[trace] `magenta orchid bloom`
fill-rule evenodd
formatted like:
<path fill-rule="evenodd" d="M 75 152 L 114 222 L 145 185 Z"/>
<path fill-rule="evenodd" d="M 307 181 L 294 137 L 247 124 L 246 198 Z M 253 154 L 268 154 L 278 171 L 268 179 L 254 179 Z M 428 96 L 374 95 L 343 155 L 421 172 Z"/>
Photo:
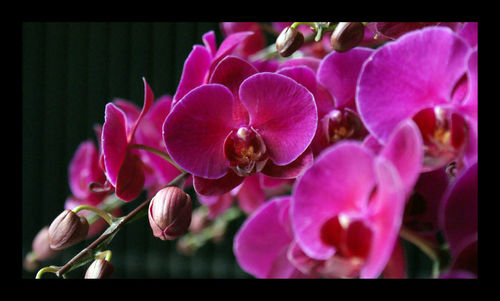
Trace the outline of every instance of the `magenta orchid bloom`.
<path fill-rule="evenodd" d="M 105 121 L 102 131 L 102 151 L 106 175 L 109 182 L 114 186 L 117 197 L 125 201 L 130 201 L 136 198 L 142 191 L 145 181 L 145 176 L 144 165 L 139 156 L 137 150 L 132 148 L 134 136 L 137 128 L 144 115 L 148 112 L 153 102 L 154 96 L 150 88 L 145 79 L 143 79 L 145 87 L 144 105 L 140 114 L 136 120 L 132 123 L 127 121 L 126 114 L 113 103 L 107 103 L 105 111 Z"/>
<path fill-rule="evenodd" d="M 214 70 L 220 61 L 230 54 L 248 37 L 254 35 L 253 31 L 238 32 L 228 35 L 221 44 L 219 48 L 216 47 L 215 34 L 212 30 L 203 35 L 204 46 L 200 45 L 194 45 L 184 64 L 183 70 L 180 81 L 175 94 L 173 97 L 172 106 L 174 106 L 191 90 L 208 82 Z"/>
<path fill-rule="evenodd" d="M 451 269 L 464 270 L 477 274 L 477 252 L 478 230 L 478 168 L 477 161 L 461 172 L 450 186 L 443 199 L 440 210 L 440 224 L 450 248 L 451 255 L 453 260 Z"/>
<path fill-rule="evenodd" d="M 424 164 L 428 170 L 439 168 L 455 160 L 460 160 L 465 152 L 467 157 L 473 158 L 477 152 L 477 67 L 477 55 L 474 62 L 473 49 L 457 34 L 448 28 L 438 26 L 410 32 L 376 50 L 363 66 L 359 78 L 356 97 L 358 111 L 367 129 L 374 138 L 384 144 L 395 127 L 404 119 L 411 118 L 417 123 L 423 139 L 425 155 Z M 464 86 L 468 92 L 463 94 Z"/>
<path fill-rule="evenodd" d="M 378 277 L 386 265 L 393 251 L 401 224 L 406 200 L 421 170 L 422 158 L 422 142 L 415 124 L 408 120 L 399 125 L 379 154 L 375 154 L 359 142 L 353 141 L 342 141 L 323 151 L 313 164 L 296 183 L 292 195 L 291 214 L 293 227 L 297 243 L 306 255 L 317 260 L 329 260 L 334 257 L 338 263 L 338 270 L 332 267 L 328 269 L 338 277 L 356 277 L 369 278 Z"/>
<path fill-rule="evenodd" d="M 296 268 L 288 258 L 288 254 L 290 249 L 294 243 L 294 236 L 291 227 L 289 214 L 290 200 L 290 196 L 280 197 L 272 198 L 245 221 L 234 238 L 233 251 L 240 266 L 243 270 L 257 278 L 310 278 Z"/>
<path fill-rule="evenodd" d="M 260 172 L 272 177 L 287 178 L 296 178 L 312 161 L 312 155 L 306 151 L 315 133 L 317 121 L 317 111 L 313 95 L 304 87 L 288 77 L 279 74 L 262 72 L 248 77 L 239 86 L 237 98 L 227 86 L 219 84 L 207 84 L 194 89 L 175 105 L 165 121 L 163 131 L 167 150 L 173 160 L 182 168 L 193 175 L 195 191 L 203 195 L 219 195 L 227 192 L 239 185 L 245 177 Z"/>

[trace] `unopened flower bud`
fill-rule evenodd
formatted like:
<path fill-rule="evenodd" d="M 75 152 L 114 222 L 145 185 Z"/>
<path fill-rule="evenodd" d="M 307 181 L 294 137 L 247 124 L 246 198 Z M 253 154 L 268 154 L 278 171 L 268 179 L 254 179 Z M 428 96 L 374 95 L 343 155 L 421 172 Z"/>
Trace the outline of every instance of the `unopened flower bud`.
<path fill-rule="evenodd" d="M 89 229 L 89 225 L 85 217 L 78 215 L 71 210 L 66 209 L 52 222 L 49 228 L 48 233 L 51 250 L 61 250 L 69 247 L 81 241 L 85 238 L 87 234 Z"/>
<path fill-rule="evenodd" d="M 100 279 L 109 278 L 112 274 L 114 271 L 114 267 L 112 263 L 111 262 L 104 259 L 96 259 L 89 267 L 86 272 L 85 275 L 85 279 Z"/>
<path fill-rule="evenodd" d="M 148 216 L 153 235 L 163 240 L 172 240 L 185 233 L 188 229 L 191 222 L 192 204 L 190 196 L 178 187 L 171 186 L 162 189 L 154 196 L 150 203 L 149 207 Z"/>
<path fill-rule="evenodd" d="M 364 26 L 362 22 L 339 22 L 337 26 L 333 32 L 331 36 L 330 44 L 333 49 L 338 52 L 345 52 L 359 45 L 363 41 L 364 35 Z"/>
<path fill-rule="evenodd" d="M 302 33 L 297 29 L 290 26 L 287 26 L 280 34 L 277 39 L 275 45 L 276 43 L 276 48 L 281 56 L 286 57 L 291 55 L 303 45 L 304 41 L 304 37 Z"/>

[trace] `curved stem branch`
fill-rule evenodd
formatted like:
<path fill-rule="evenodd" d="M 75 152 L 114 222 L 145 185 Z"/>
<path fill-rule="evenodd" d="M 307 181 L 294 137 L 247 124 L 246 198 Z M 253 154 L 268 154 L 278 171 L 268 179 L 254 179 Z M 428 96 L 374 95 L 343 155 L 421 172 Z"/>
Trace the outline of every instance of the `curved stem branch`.
<path fill-rule="evenodd" d="M 82 210 L 88 210 L 93 212 L 102 218 L 110 225 L 114 222 L 115 218 L 109 213 L 105 211 L 89 205 L 80 205 L 73 209 L 73 213 L 77 213 Z"/>
<path fill-rule="evenodd" d="M 161 157 L 169 162 L 176 167 L 179 171 L 184 172 L 183 169 L 176 164 L 169 155 L 161 150 L 145 145 L 141 144 L 131 144 L 130 147 L 133 148 L 142 149 L 148 151 L 157 155 Z"/>
<path fill-rule="evenodd" d="M 435 262 L 439 262 L 439 247 L 436 245 L 422 238 L 417 234 L 410 230 L 404 227 L 400 229 L 399 235 L 404 239 L 410 242 L 416 246 L 430 258 Z"/>
<path fill-rule="evenodd" d="M 68 272 L 73 266 L 85 260 L 87 256 L 95 253 L 98 249 L 101 244 L 106 242 L 108 239 L 112 239 L 117 232 L 122 227 L 130 221 L 139 213 L 146 209 L 149 205 L 150 199 L 147 199 L 132 211 L 124 217 L 116 219 L 100 237 L 98 238 L 87 247 L 81 251 L 63 266 L 55 272 L 58 277 L 64 276 L 64 273 Z M 183 172 L 168 184 L 165 186 L 174 186 L 181 187 L 186 179 L 190 174 L 185 172 Z"/>

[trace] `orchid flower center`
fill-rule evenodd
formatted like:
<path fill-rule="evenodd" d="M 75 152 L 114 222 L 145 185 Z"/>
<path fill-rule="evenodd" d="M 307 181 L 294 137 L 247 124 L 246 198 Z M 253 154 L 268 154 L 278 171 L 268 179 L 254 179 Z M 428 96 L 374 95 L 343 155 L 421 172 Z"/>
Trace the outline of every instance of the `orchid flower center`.
<path fill-rule="evenodd" d="M 335 109 L 331 111 L 321 119 L 321 127 L 323 131 L 323 138 L 326 145 L 330 145 L 344 139 L 350 138 L 351 139 L 356 139 L 362 137 L 364 132 L 364 128 L 359 117 L 355 113 L 348 109 Z"/>
<path fill-rule="evenodd" d="M 252 127 L 244 126 L 235 131 L 233 130 L 227 137 L 224 143 L 224 153 L 226 157 L 230 162 L 230 166 L 236 174 L 243 177 L 252 175 L 262 170 L 268 158 L 266 147 L 262 138 Z"/>
<path fill-rule="evenodd" d="M 438 106 L 438 107 L 424 109 L 417 113 L 413 118 L 421 132 L 424 144 L 424 165 L 431 168 L 441 167 L 457 159 L 462 155 L 466 145 L 468 128 L 464 119 L 458 114 L 447 109 Z"/>
<path fill-rule="evenodd" d="M 354 266 L 358 266 L 367 259 L 370 252 L 371 246 L 372 231 L 369 226 L 368 227 L 362 219 L 352 219 L 345 215 L 340 214 L 327 220 L 321 228 L 321 237 L 324 243 L 332 246 L 336 248 L 336 252 L 334 256 L 344 259 L 349 260 Z"/>

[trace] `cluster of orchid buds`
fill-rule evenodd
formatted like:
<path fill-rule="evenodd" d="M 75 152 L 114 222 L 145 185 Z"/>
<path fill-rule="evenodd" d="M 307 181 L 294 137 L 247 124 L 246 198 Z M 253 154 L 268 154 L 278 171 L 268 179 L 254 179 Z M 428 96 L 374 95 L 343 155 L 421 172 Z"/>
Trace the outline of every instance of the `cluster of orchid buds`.
<path fill-rule="evenodd" d="M 404 241 L 413 244 L 433 260 L 433 278 L 477 278 L 477 138 L 477 22 L 276 22 L 270 24 L 227 22 L 220 25 L 224 38 L 218 47 L 213 30 L 202 36 L 203 45 L 195 45 L 185 61 L 182 75 L 174 95 L 156 98 L 144 77 L 144 105 L 141 109 L 128 100 L 116 99 L 106 105 L 103 125 L 95 127 L 98 145 L 89 140 L 80 144 L 69 166 L 69 183 L 72 194 L 66 201 L 65 210 L 35 237 L 31 252 L 26 256 L 25 268 L 33 269 L 62 250 L 100 233 L 99 237 L 63 266 L 47 266 L 38 271 L 37 278 L 50 271 L 63 278 L 67 272 L 90 263 L 84 278 L 108 278 L 114 271 L 109 244 L 120 228 L 147 213 L 152 235 L 164 241 L 176 241 L 179 253 L 192 254 L 209 240 L 216 241 L 225 235 L 228 223 L 241 216 L 246 218 L 232 241 L 235 258 L 245 272 L 257 278 L 403 278 L 407 277 Z M 120 205 L 136 200 L 144 190 L 148 198 L 129 213 L 122 216 Z M 266 46 L 265 33 L 274 33 L 275 43 Z"/>

